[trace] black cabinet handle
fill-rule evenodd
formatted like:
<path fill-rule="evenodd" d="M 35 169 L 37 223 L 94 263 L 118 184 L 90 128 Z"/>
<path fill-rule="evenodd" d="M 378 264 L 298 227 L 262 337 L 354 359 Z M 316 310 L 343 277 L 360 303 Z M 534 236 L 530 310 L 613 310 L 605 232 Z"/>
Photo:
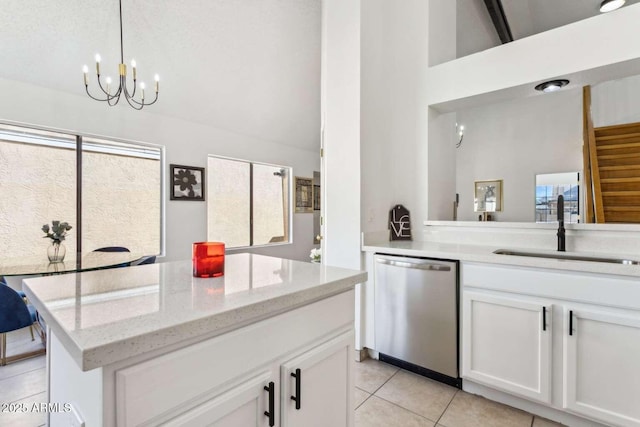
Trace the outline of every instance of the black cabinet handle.
<path fill-rule="evenodd" d="M 275 425 L 275 406 L 274 395 L 275 391 L 274 386 L 275 388 L 274 382 L 269 382 L 268 386 L 264 386 L 264 390 L 268 392 L 269 398 L 268 396 L 269 401 L 268 403 L 269 411 L 265 411 L 263 414 L 269 418 L 269 426 L 272 427 Z"/>
<path fill-rule="evenodd" d="M 573 334 L 573 312 L 571 309 L 569 312 L 569 335 L 572 336 Z"/>
<path fill-rule="evenodd" d="M 543 331 L 546 331 L 546 306 L 543 306 L 543 317 L 542 315 L 543 320 L 542 321 Z"/>
<path fill-rule="evenodd" d="M 298 367 L 295 372 L 290 375 L 296 379 L 295 384 L 295 396 L 291 396 L 291 400 L 295 401 L 296 403 L 295 408 L 296 406 L 296 410 L 300 410 L 301 406 L 301 371 Z"/>

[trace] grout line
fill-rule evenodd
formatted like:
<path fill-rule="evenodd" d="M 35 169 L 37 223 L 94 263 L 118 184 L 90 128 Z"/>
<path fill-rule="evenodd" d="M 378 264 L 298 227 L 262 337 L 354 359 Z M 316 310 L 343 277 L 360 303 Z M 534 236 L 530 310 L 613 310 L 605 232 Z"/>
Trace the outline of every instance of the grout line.
<path fill-rule="evenodd" d="M 45 390 L 31 394 L 27 396 L 22 397 L 14 400 L 8 403 L 15 403 L 21 400 L 27 399 L 31 397 L 35 396 L 39 394 L 46 393 L 46 388 Z M 46 403 L 46 398 L 45 401 Z"/>
<path fill-rule="evenodd" d="M 379 396 L 374 396 L 401 409 L 429 421 L 434 423 L 434 425 L 438 422 L 433 421 L 433 420 L 426 417 L 425 416 L 415 412 L 396 403 Z"/>
<path fill-rule="evenodd" d="M 354 408 L 354 412 L 356 410 L 364 404 L 373 394 L 369 394 L 369 393 L 361 389 L 358 389 L 367 393 L 368 394 L 367 398 L 364 399 L 359 405 Z"/>
<path fill-rule="evenodd" d="M 16 377 L 21 375 L 25 375 L 39 370 L 46 370 L 46 366 L 36 367 L 27 371 L 22 372 L 11 375 L 4 378 L 0 379 L 0 383 L 1 385 L 2 381 L 8 380 Z M 8 366 L 10 365 L 5 365 Z"/>
<path fill-rule="evenodd" d="M 460 391 L 461 390 L 456 390 L 451 399 L 440 416 L 436 422 L 436 424 L 438 424 L 448 409 L 454 399 Z M 447 426 L 442 426 L 445 427 Z"/>
<path fill-rule="evenodd" d="M 400 368 L 395 367 L 397 368 L 396 372 L 395 372 L 381 385 L 372 393 L 370 394 L 374 395 L 378 391 L 388 382 L 400 371 Z M 392 366 L 394 365 L 390 365 L 388 366 Z M 381 363 L 383 363 L 382 361 Z"/>
<path fill-rule="evenodd" d="M 531 425 L 531 427 L 533 427 L 535 419 L 535 416 L 532 416 Z"/>
<path fill-rule="evenodd" d="M 22 375 L 26 374 L 42 369 L 46 369 L 46 366 L 42 366 L 42 367 L 33 368 L 33 369 L 26 371 L 14 374 L 0 379 L 0 384 L 2 384 L 2 380 L 3 381 Z"/>

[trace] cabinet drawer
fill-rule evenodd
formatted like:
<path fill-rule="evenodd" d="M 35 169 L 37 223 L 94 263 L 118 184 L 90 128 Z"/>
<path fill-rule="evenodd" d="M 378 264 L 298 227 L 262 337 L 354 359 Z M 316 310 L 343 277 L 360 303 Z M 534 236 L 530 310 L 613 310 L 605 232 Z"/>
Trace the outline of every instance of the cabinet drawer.
<path fill-rule="evenodd" d="M 130 367 L 115 372 L 116 392 L 116 415 L 119 426 L 153 425 L 213 397 L 229 384 L 245 374 L 310 343 L 321 342 L 333 332 L 354 326 L 354 291 L 350 291 L 282 314 Z"/>
<path fill-rule="evenodd" d="M 485 289 L 543 297 L 598 305 L 640 310 L 640 288 L 637 277 L 618 276 L 536 268 L 519 267 L 490 264 L 462 263 L 461 280 L 463 287 Z"/>

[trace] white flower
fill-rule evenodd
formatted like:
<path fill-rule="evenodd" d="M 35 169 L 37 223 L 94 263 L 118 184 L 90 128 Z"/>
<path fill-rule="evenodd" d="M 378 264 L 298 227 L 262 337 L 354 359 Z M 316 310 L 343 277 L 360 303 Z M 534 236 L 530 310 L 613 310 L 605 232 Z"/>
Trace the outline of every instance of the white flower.
<path fill-rule="evenodd" d="M 310 252 L 310 259 L 313 261 L 320 261 L 321 257 L 321 250 L 318 248 L 313 248 Z"/>

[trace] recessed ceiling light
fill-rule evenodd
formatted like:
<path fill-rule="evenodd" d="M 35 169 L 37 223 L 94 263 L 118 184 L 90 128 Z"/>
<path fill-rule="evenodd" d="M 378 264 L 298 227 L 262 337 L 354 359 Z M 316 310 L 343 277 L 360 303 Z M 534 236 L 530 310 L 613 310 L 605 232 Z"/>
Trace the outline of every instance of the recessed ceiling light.
<path fill-rule="evenodd" d="M 623 6 L 624 5 L 626 0 L 603 0 L 600 7 L 600 12 L 606 13 L 617 9 Z"/>
<path fill-rule="evenodd" d="M 541 91 L 546 93 L 550 92 L 554 92 L 569 84 L 569 80 L 564 79 L 555 80 L 549 81 L 539 84 L 535 88 L 536 90 Z"/>

